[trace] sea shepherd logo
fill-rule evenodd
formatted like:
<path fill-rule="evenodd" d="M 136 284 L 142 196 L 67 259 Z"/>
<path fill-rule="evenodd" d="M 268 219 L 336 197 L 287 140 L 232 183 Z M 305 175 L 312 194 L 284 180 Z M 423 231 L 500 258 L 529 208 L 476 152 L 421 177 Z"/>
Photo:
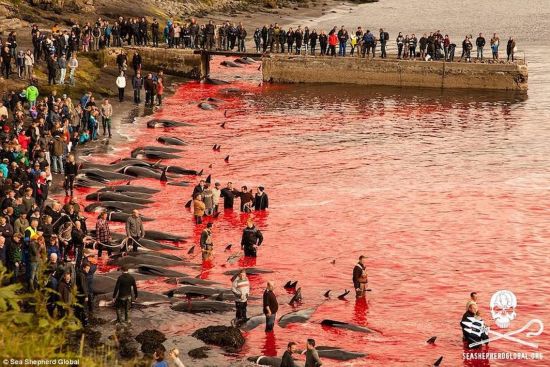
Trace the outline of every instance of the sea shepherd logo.
<path fill-rule="evenodd" d="M 484 321 L 475 317 L 468 317 L 468 321 L 462 321 L 463 330 L 470 334 L 482 339 L 476 342 L 469 344 L 470 348 L 498 340 L 504 339 L 537 349 L 539 344 L 527 341 L 515 336 L 526 331 L 525 336 L 531 338 L 540 335 L 544 329 L 542 321 L 538 319 L 532 319 L 519 329 L 503 333 L 491 330 L 488 326 L 484 325 Z M 500 290 L 491 297 L 490 303 L 491 315 L 499 329 L 507 329 L 511 327 L 513 321 L 516 317 L 517 299 L 513 292 L 506 290 Z M 539 326 L 537 331 L 528 331 L 534 323 Z"/>

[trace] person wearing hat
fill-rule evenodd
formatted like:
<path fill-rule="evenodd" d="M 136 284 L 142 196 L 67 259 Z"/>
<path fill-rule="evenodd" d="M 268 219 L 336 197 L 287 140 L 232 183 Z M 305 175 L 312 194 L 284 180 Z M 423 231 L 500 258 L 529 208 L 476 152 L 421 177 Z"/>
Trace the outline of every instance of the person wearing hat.
<path fill-rule="evenodd" d="M 264 210 L 268 208 L 268 197 L 264 190 L 264 186 L 259 186 L 255 195 L 254 202 L 254 206 L 255 210 Z"/>

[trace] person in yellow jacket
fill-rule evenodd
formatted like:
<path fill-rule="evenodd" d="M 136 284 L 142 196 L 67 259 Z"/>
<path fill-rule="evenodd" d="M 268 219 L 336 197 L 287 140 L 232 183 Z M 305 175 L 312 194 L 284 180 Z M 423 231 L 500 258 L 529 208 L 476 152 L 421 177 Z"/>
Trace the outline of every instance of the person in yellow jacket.
<path fill-rule="evenodd" d="M 196 224 L 201 224 L 202 222 L 202 217 L 204 216 L 206 207 L 204 203 L 201 199 L 201 195 L 200 194 L 196 194 L 193 201 L 194 215 Z"/>

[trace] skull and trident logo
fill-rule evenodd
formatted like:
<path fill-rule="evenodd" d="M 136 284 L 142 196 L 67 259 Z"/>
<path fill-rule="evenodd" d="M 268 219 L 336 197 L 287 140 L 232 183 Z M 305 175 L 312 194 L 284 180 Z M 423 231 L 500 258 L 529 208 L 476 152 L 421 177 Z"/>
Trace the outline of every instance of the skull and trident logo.
<path fill-rule="evenodd" d="M 525 335 L 529 338 L 540 335 L 543 331 L 544 327 L 542 321 L 538 319 L 533 319 L 529 321 L 522 327 L 516 330 L 503 333 L 491 330 L 489 327 L 483 325 L 483 321 L 474 319 L 479 324 L 477 328 L 492 336 L 488 338 L 469 344 L 470 348 L 501 339 L 505 339 L 511 341 L 534 348 L 538 348 L 538 344 L 534 343 L 513 336 L 527 331 Z M 493 294 L 490 301 L 491 315 L 499 329 L 508 329 L 513 321 L 517 316 L 516 310 L 517 306 L 517 299 L 514 293 L 508 290 L 500 290 Z M 537 331 L 528 331 L 530 327 L 535 324 L 539 326 Z"/>

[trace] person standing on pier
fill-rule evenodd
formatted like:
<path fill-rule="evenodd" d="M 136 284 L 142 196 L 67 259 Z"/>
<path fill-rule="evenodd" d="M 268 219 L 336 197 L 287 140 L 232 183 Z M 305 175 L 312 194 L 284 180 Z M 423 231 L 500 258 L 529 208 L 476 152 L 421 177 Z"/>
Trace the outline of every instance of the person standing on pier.
<path fill-rule="evenodd" d="M 477 52 L 477 59 L 483 61 L 483 50 L 486 43 L 486 41 L 484 37 L 483 38 L 482 33 L 479 33 L 479 35 L 476 40 Z"/>
<path fill-rule="evenodd" d="M 396 41 L 398 49 L 398 59 L 401 59 L 402 57 L 403 52 L 404 38 L 401 32 L 399 32 L 398 37 L 397 35 Z"/>
<path fill-rule="evenodd" d="M 380 29 L 380 33 L 379 37 L 381 48 L 381 58 L 385 58 L 387 57 L 386 48 L 387 41 L 389 40 L 389 33 L 384 31 L 381 27 Z"/>
<path fill-rule="evenodd" d="M 335 57 L 336 55 L 336 46 L 338 43 L 338 38 L 335 32 L 334 32 L 329 35 L 328 40 L 329 48 L 330 52 L 330 56 Z"/>
<path fill-rule="evenodd" d="M 512 36 L 510 37 L 507 44 L 507 61 L 510 61 L 514 62 L 514 56 L 516 45 L 516 43 Z"/>
<path fill-rule="evenodd" d="M 494 33 L 493 36 L 490 41 L 491 48 L 492 52 L 493 60 L 497 60 L 499 59 L 499 55 L 498 50 L 499 52 L 499 46 L 500 40 L 496 33 Z"/>

